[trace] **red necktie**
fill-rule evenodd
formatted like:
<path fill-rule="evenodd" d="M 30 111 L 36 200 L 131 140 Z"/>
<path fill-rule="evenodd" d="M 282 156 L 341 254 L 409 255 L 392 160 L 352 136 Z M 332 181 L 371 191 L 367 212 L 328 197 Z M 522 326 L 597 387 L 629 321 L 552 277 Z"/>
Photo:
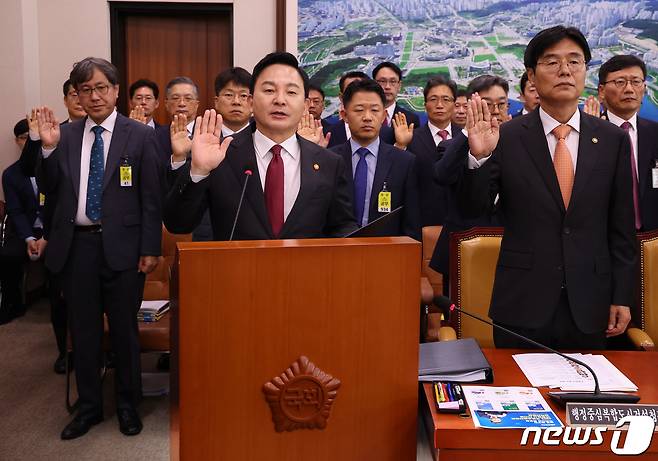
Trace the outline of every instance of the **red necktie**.
<path fill-rule="evenodd" d="M 448 140 L 447 139 L 449 134 L 447 130 L 440 130 L 439 129 L 438 134 L 442 141 Z"/>
<path fill-rule="evenodd" d="M 284 222 L 284 167 L 281 155 L 282 146 L 278 145 L 274 145 L 271 149 L 273 156 L 267 168 L 264 194 L 269 218 L 274 236 L 278 237 Z"/>
<path fill-rule="evenodd" d="M 383 123 L 383 126 L 388 127 L 389 125 L 389 118 L 388 113 L 389 112 L 385 111 L 386 112 L 385 119 Z"/>
<path fill-rule="evenodd" d="M 639 207 L 639 191 L 638 176 L 633 145 L 631 140 L 631 155 L 630 155 L 632 175 L 632 186 L 634 209 L 635 223 L 636 231 L 642 228 L 641 217 Z M 622 122 L 621 128 L 625 130 L 629 136 L 630 141 L 630 133 L 631 125 L 628 121 Z"/>

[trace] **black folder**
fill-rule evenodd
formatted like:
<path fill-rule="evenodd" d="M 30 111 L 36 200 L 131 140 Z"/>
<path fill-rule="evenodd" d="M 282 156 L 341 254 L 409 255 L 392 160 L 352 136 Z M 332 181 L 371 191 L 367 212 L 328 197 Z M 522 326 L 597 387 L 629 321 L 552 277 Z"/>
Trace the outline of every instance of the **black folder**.
<path fill-rule="evenodd" d="M 493 370 L 474 338 L 466 338 L 452 341 L 444 341 L 424 343 L 420 344 L 419 353 L 419 381 L 481 382 L 488 383 L 493 383 Z"/>
<path fill-rule="evenodd" d="M 359 228 L 345 236 L 345 238 L 356 237 L 375 237 L 381 234 L 381 230 L 403 209 L 402 205 L 383 215 L 364 226 Z"/>

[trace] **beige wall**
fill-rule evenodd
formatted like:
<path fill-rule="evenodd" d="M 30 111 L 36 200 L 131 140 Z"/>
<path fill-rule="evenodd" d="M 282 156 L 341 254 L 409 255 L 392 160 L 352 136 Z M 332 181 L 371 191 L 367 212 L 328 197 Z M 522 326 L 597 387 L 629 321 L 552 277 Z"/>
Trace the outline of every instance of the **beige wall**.
<path fill-rule="evenodd" d="M 62 101 L 61 85 L 70 71 L 72 63 L 87 56 L 96 56 L 110 59 L 110 40 L 109 3 L 105 0 L 2 0 L 2 13 L 0 20 L 0 68 L 3 83 L 0 87 L 3 106 L 0 116 L 0 172 L 18 158 L 18 151 L 13 141 L 13 126 L 26 112 L 30 107 L 41 104 L 51 106 L 62 120 L 67 116 Z M 233 3 L 234 61 L 235 65 L 251 69 L 261 57 L 275 48 L 275 0 L 228 0 L 216 2 L 205 0 L 176 0 L 177 3 L 205 2 L 212 3 Z M 296 50 L 296 0 L 287 0 L 287 42 L 290 51 Z M 138 0 L 144 2 L 173 0 Z"/>

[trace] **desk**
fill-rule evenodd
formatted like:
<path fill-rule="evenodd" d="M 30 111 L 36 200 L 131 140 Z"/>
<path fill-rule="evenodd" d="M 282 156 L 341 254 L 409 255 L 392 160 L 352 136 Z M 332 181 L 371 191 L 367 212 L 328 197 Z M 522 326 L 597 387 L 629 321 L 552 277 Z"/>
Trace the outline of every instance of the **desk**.
<path fill-rule="evenodd" d="M 517 429 L 476 429 L 470 416 L 466 418 L 453 414 L 438 413 L 435 408 L 431 384 L 425 383 L 421 388 L 421 410 L 435 461 L 440 453 L 440 461 L 502 460 L 509 461 L 552 461 L 556 459 L 586 460 L 620 459 L 610 451 L 611 431 L 606 431 L 604 444 L 597 446 L 567 446 L 563 444 L 556 446 L 520 446 L 522 431 Z M 641 399 L 640 403 L 658 403 L 658 352 L 606 351 L 602 353 L 638 386 Z M 494 370 L 494 386 L 531 386 L 511 356 L 516 353 L 531 352 L 527 350 L 482 349 Z M 646 452 L 635 459 L 658 459 L 658 433 Z M 555 405 L 547 395 L 549 388 L 543 387 L 540 391 L 562 422 L 566 424 L 564 408 Z M 619 446 L 626 439 L 622 436 Z"/>

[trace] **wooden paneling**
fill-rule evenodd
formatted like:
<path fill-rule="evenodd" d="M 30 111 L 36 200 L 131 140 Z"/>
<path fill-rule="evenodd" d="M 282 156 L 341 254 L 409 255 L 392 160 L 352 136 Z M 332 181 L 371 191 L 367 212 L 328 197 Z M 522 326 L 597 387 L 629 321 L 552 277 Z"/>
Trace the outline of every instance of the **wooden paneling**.
<path fill-rule="evenodd" d="M 172 459 L 192 460 L 211 459 L 251 461 L 262 460 L 317 461 L 414 460 L 416 448 L 419 275 L 420 244 L 407 238 L 383 238 L 379 239 L 334 239 L 208 243 L 196 242 L 179 244 L 177 298 L 173 304 L 176 328 L 173 340 L 175 367 L 172 402 Z M 262 393 L 262 385 L 285 370 L 303 354 L 317 366 L 342 381 L 326 429 L 275 433 L 270 409 Z"/>
<path fill-rule="evenodd" d="M 122 24 L 125 39 L 124 44 L 123 62 L 118 63 L 125 69 L 120 69 L 123 78 L 120 96 L 120 109 L 125 111 L 128 99 L 128 86 L 134 81 L 140 78 L 148 78 L 156 82 L 160 89 L 160 105 L 155 114 L 156 121 L 163 124 L 170 123 L 164 107 L 164 89 L 169 80 L 177 76 L 189 76 L 199 85 L 200 93 L 199 114 L 205 109 L 213 107 L 214 87 L 215 76 L 221 71 L 232 65 L 231 14 L 218 12 L 202 14 L 192 12 L 175 14 L 151 12 L 127 14 L 123 17 Z"/>

